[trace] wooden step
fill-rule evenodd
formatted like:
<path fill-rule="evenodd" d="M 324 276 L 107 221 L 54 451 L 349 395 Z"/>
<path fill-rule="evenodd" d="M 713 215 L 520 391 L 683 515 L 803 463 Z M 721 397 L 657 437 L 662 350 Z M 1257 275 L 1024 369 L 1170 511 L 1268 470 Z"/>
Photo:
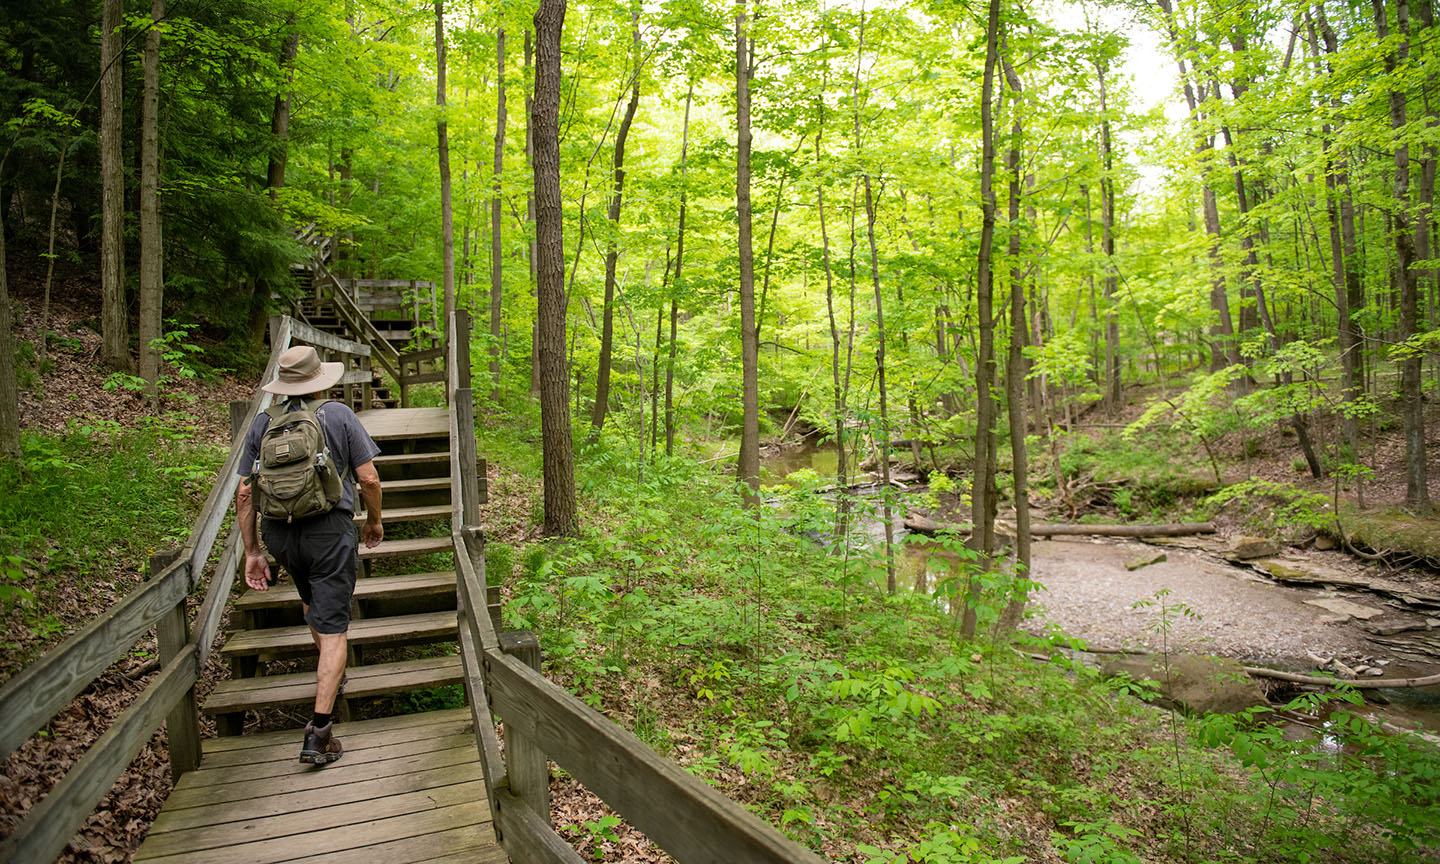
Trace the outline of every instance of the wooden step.
<path fill-rule="evenodd" d="M 387 524 L 403 522 L 432 521 L 447 519 L 451 517 L 451 505 L 446 504 L 417 507 L 386 508 L 382 506 L 382 523 Z M 358 525 L 365 522 L 366 518 L 365 513 L 356 513 L 353 521 Z"/>
<path fill-rule="evenodd" d="M 361 561 L 384 559 L 437 552 L 446 552 L 453 551 L 452 539 L 448 536 L 383 541 L 373 548 L 367 548 L 362 545 L 358 552 Z"/>
<path fill-rule="evenodd" d="M 450 490 L 451 482 L 448 476 L 440 477 L 398 480 L 386 480 L 381 482 L 382 491 L 385 496 L 394 493 L 414 492 L 438 490 Z"/>
<path fill-rule="evenodd" d="M 348 668 L 346 674 L 345 697 L 367 697 L 457 684 L 463 680 L 462 662 L 458 655 Z M 218 682 L 204 704 L 203 711 L 209 715 L 264 708 L 307 704 L 315 698 L 315 672 L 304 672 L 275 676 L 233 679 Z"/>
<path fill-rule="evenodd" d="M 351 646 L 365 645 L 406 644 L 454 639 L 457 631 L 457 613 L 452 610 L 430 613 L 352 620 L 348 632 L 348 641 Z M 243 631 L 234 633 L 220 650 L 224 656 L 242 656 L 264 654 L 291 655 L 313 653 L 315 649 L 308 625 Z"/>
<path fill-rule="evenodd" d="M 419 597 L 441 597 L 454 594 L 455 576 L 453 571 L 366 577 L 357 579 L 353 597 L 357 600 L 372 600 Z M 298 591 L 292 582 L 261 591 L 248 590 L 234 601 L 234 609 L 245 611 L 291 607 L 301 602 Z"/>
<path fill-rule="evenodd" d="M 447 450 L 436 452 L 406 453 L 376 456 L 373 460 L 377 468 L 386 465 L 433 464 L 448 464 L 451 455 Z"/>

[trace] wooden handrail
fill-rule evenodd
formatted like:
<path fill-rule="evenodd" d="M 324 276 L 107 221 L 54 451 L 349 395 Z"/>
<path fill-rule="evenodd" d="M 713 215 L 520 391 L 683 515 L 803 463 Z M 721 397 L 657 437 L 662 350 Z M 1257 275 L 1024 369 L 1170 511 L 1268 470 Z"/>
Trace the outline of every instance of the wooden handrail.
<path fill-rule="evenodd" d="M 300 321 L 291 319 L 291 341 L 303 342 L 317 347 L 321 347 L 358 357 L 372 355 L 372 350 L 369 346 L 343 338 L 319 329 Z"/>
<path fill-rule="evenodd" d="M 378 330 L 344 289 L 337 277 L 322 265 L 317 263 L 316 273 L 329 281 L 333 289 L 331 294 L 336 306 L 353 331 L 373 348 L 372 357 L 380 362 L 383 368 L 387 371 L 398 381 L 400 374 L 398 366 L 399 353 Z"/>
<path fill-rule="evenodd" d="M 0 755 L 7 756 L 12 753 L 102 672 L 122 656 L 170 609 L 187 595 L 190 589 L 190 566 L 188 560 L 179 560 L 156 577 L 128 594 L 100 616 L 17 673 L 0 690 Z"/>
<path fill-rule="evenodd" d="M 169 711 L 187 692 L 199 677 L 198 655 L 193 645 L 187 647 L 161 670 L 160 674 L 110 726 L 41 802 L 34 807 L 0 848 L 0 861 L 26 864 L 53 861 L 112 787 L 116 778 L 149 740 Z"/>

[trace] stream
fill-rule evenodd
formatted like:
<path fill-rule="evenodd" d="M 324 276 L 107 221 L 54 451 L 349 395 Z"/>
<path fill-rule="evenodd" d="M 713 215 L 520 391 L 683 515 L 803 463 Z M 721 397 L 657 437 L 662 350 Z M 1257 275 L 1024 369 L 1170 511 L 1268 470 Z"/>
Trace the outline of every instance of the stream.
<path fill-rule="evenodd" d="M 1215 537 L 1144 541 L 1110 538 L 1067 537 L 1033 542 L 1033 576 L 1045 589 L 1032 596 L 1031 613 L 1023 627 L 1039 634 L 1054 626 L 1098 649 L 1161 650 L 1165 645 L 1156 629 L 1157 606 L 1138 608 L 1137 603 L 1162 599 L 1170 607 L 1181 603 L 1189 613 L 1172 614 L 1166 635 L 1169 650 L 1218 656 L 1285 671 L 1315 674 L 1314 657 L 1337 659 L 1352 668 L 1371 668 L 1390 678 L 1436 674 L 1440 662 L 1440 610 L 1420 611 L 1380 594 L 1333 584 L 1300 587 L 1273 579 L 1261 570 L 1299 571 L 1344 583 L 1359 580 L 1367 566 L 1345 553 L 1282 548 L 1280 554 L 1251 568 L 1224 559 L 1227 541 Z M 897 556 L 897 580 L 902 589 L 927 591 L 954 571 L 954 555 L 928 541 L 904 543 L 904 504 L 893 514 Z M 1366 690 L 1367 706 L 1383 719 L 1404 728 L 1440 729 L 1440 687 Z M 761 454 L 762 484 L 778 485 L 791 473 L 808 468 L 823 477 L 834 477 L 837 459 L 833 446 L 806 445 Z M 883 544 L 884 532 L 877 475 L 874 484 L 855 488 L 861 514 L 855 528 L 873 545 Z M 1167 559 L 1130 572 L 1126 563 L 1164 551 Z M 925 492 L 923 484 L 906 481 L 912 495 Z M 1400 642 L 1391 631 L 1398 627 L 1411 627 Z"/>

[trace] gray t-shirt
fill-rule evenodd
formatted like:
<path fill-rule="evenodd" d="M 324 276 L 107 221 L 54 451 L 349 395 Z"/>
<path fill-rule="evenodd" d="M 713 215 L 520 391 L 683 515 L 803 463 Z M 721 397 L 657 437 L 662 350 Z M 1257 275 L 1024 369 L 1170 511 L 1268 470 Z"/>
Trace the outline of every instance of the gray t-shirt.
<path fill-rule="evenodd" d="M 347 405 L 337 402 L 327 402 L 317 410 L 317 416 L 324 431 L 331 456 L 337 465 L 350 469 L 342 471 L 342 496 L 335 509 L 355 514 L 354 470 L 370 461 L 381 452 L 356 415 Z M 263 436 L 270 423 L 269 414 L 262 412 L 257 417 L 248 431 L 237 472 L 242 477 L 249 477 L 255 468 Z M 301 406 L 301 400 L 291 397 L 286 410 L 298 410 Z"/>

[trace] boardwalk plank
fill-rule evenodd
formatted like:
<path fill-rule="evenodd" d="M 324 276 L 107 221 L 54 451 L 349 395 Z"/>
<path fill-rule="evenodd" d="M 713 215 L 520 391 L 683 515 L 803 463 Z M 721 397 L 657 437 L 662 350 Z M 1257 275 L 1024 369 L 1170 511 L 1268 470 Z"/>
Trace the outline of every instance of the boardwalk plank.
<path fill-rule="evenodd" d="M 428 752 L 380 761 L 356 761 L 348 763 L 342 760 L 323 769 L 271 778 L 263 786 L 263 794 L 280 795 L 298 791 L 324 788 L 385 778 L 394 778 L 409 773 L 464 764 L 477 760 L 476 749 L 473 742 L 467 742 L 466 746 Z M 221 803 L 255 798 L 258 785 L 250 782 L 231 782 L 226 784 L 178 788 L 167 798 L 165 809 L 172 810 L 211 806 Z"/>
<path fill-rule="evenodd" d="M 361 849 L 306 858 L 307 864 L 353 864 L 358 860 L 371 864 L 410 864 L 414 862 L 429 861 L 441 856 L 464 856 L 461 860 L 474 864 L 508 864 L 509 860 L 497 843 L 491 824 L 483 823 L 366 847 Z"/>
<path fill-rule="evenodd" d="M 375 547 L 367 548 L 362 546 L 359 551 L 360 561 L 365 561 L 424 554 L 436 552 L 453 552 L 452 540 L 450 536 L 443 537 L 425 537 L 383 541 Z"/>
<path fill-rule="evenodd" d="M 463 669 L 459 656 L 449 656 L 350 668 L 347 672 L 346 698 L 359 698 L 455 684 L 463 681 Z M 277 676 L 225 680 L 218 683 L 206 700 L 203 710 L 209 714 L 288 705 L 302 705 L 313 701 L 316 689 L 315 672 L 304 672 Z"/>
<path fill-rule="evenodd" d="M 404 644 L 453 638 L 457 628 L 456 614 L 454 610 L 370 619 L 355 620 L 350 623 L 348 639 L 350 645 L 387 644 Z M 224 656 L 251 655 L 266 653 L 285 654 L 314 652 L 314 642 L 309 626 L 298 626 L 239 631 L 232 635 L 219 652 Z"/>
<path fill-rule="evenodd" d="M 319 826 L 334 829 L 470 803 L 483 802 L 485 798 L 484 780 L 479 780 L 396 794 L 357 802 L 330 804 L 323 802 L 309 810 L 177 831 L 149 836 L 133 860 L 141 860 L 185 853 L 195 853 L 241 843 L 247 844 L 311 833 Z"/>
<path fill-rule="evenodd" d="M 178 788 L 190 789 L 199 787 L 250 781 L 292 775 L 331 773 L 336 765 L 346 765 L 345 760 L 373 762 L 458 747 L 468 742 L 473 747 L 473 733 L 466 732 L 439 737 L 427 737 L 373 748 L 346 749 L 344 757 L 332 766 L 305 765 L 298 762 L 300 739 L 298 735 L 291 747 L 292 758 L 281 760 L 231 766 L 198 771 L 185 774 Z"/>
<path fill-rule="evenodd" d="M 443 408 L 407 408 L 403 409 L 371 409 L 358 412 L 358 417 L 372 438 L 377 441 L 423 438 L 448 437 L 449 433 L 448 411 Z"/>
<path fill-rule="evenodd" d="M 480 846 L 487 840 L 494 843 L 494 834 L 488 823 L 488 806 L 482 801 L 437 808 L 428 811 L 381 819 L 362 824 L 312 830 L 302 835 L 281 837 L 198 851 L 188 851 L 147 860 L 164 864 L 272 864 L 342 852 L 347 853 L 344 860 L 380 864 L 386 861 L 413 861 L 410 853 L 400 853 L 401 857 L 384 857 L 384 852 L 372 852 L 372 848 L 388 844 L 392 841 L 416 838 L 460 828 L 471 828 L 470 846 Z M 441 852 L 455 851 L 456 843 Z M 462 834 L 454 840 L 465 842 Z"/>
<path fill-rule="evenodd" d="M 336 726 L 336 735 L 356 737 L 411 725 L 427 725 L 457 721 L 470 718 L 468 709 L 460 708 L 393 716 L 370 720 L 343 723 Z M 232 737 L 206 739 L 203 743 L 204 755 L 232 750 L 271 745 L 297 739 L 297 729 Z"/>
<path fill-rule="evenodd" d="M 196 807 L 162 810 L 146 838 L 167 833 L 301 812 L 317 807 L 352 803 L 483 779 L 483 771 L 477 759 L 467 763 L 414 771 L 395 776 L 276 794 L 271 793 L 269 785 L 253 787 L 254 797 Z"/>
<path fill-rule="evenodd" d="M 454 571 L 439 571 L 385 576 L 362 577 L 356 580 L 354 599 L 358 601 L 417 596 L 442 596 L 453 593 L 455 585 Z M 250 611 L 258 609 L 279 608 L 298 605 L 300 601 L 298 591 L 292 582 L 262 591 L 248 590 L 234 601 L 234 608 Z"/>
<path fill-rule="evenodd" d="M 337 735 L 344 746 L 345 755 L 360 753 L 418 740 L 468 734 L 471 730 L 471 722 L 404 727 L 360 737 L 345 736 L 342 729 Z M 271 762 L 290 762 L 296 760 L 303 734 L 302 730 L 296 730 L 288 742 L 265 747 L 215 754 L 205 758 L 205 770 L 213 770 L 242 765 L 256 765 Z"/>

